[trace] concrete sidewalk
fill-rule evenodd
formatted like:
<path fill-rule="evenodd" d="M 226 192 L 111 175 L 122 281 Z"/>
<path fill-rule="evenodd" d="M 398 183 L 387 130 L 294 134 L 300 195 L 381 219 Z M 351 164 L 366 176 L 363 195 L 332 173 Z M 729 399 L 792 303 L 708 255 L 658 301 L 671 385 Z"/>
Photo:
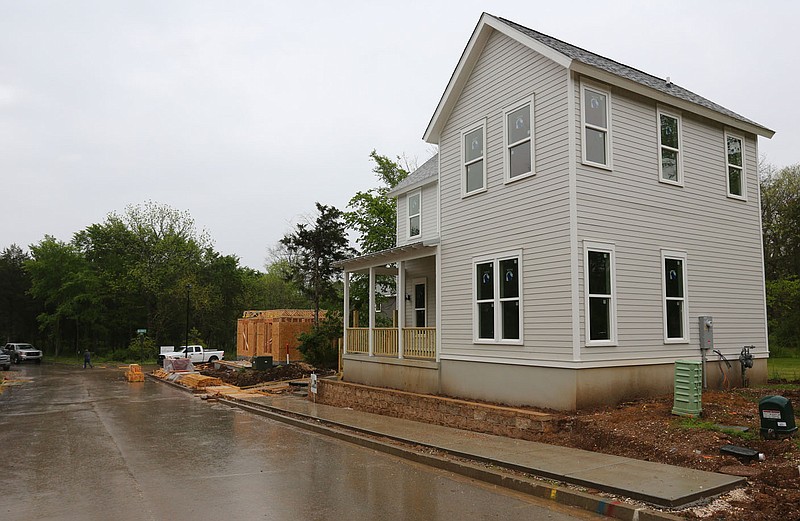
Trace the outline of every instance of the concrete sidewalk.
<path fill-rule="evenodd" d="M 490 464 L 503 468 L 593 489 L 647 502 L 662 507 L 680 507 L 702 498 L 710 497 L 742 485 L 746 482 L 744 478 L 581 450 L 474 432 L 318 404 L 308 400 L 292 396 L 262 396 L 246 393 L 235 393 L 224 397 L 234 403 L 277 413 L 287 413 L 333 426 L 343 427 L 367 434 L 433 448 L 452 455 Z"/>

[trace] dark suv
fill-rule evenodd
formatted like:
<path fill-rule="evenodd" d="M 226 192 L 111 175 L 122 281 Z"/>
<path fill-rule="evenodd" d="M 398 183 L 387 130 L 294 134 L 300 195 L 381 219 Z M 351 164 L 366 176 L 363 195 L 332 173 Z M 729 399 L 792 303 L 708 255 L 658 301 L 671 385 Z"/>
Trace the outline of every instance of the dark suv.
<path fill-rule="evenodd" d="M 42 352 L 31 345 L 26 343 L 7 343 L 3 349 L 11 358 L 11 362 L 18 364 L 27 361 L 35 361 L 37 364 L 42 362 Z"/>

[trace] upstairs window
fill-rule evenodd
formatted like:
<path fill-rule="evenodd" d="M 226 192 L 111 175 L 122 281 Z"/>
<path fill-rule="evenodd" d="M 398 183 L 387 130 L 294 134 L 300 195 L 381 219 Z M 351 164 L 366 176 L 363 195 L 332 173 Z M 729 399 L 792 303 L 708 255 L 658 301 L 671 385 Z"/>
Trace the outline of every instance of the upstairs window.
<path fill-rule="evenodd" d="M 521 272 L 521 251 L 479 259 L 474 262 L 474 342 L 479 343 L 501 343 L 522 344 L 522 316 L 520 276 Z"/>
<path fill-rule="evenodd" d="M 409 238 L 419 237 L 421 234 L 421 193 L 418 191 L 408 195 L 408 230 Z"/>
<path fill-rule="evenodd" d="M 683 179 L 681 149 L 681 119 L 679 116 L 660 111 L 659 109 L 658 113 L 659 135 L 658 133 L 659 156 L 659 164 L 660 180 L 661 182 L 683 186 Z"/>
<path fill-rule="evenodd" d="M 744 159 L 743 138 L 725 133 L 726 143 L 727 183 L 727 191 L 729 197 L 741 199 L 746 199 L 746 182 L 744 166 Z"/>
<path fill-rule="evenodd" d="M 615 299 L 614 246 L 591 243 L 585 243 L 584 248 L 585 252 L 584 261 L 586 316 L 586 345 L 616 345 L 616 310 Z"/>
<path fill-rule="evenodd" d="M 611 143 L 609 105 L 610 94 L 606 91 L 593 87 L 581 85 L 582 108 L 581 113 L 583 133 L 582 159 L 585 164 L 611 169 L 612 165 L 611 158 Z"/>
<path fill-rule="evenodd" d="M 534 174 L 533 149 L 534 145 L 533 138 L 533 104 L 531 99 L 526 101 L 511 108 L 504 112 L 505 129 L 505 177 L 507 182 Z"/>
<path fill-rule="evenodd" d="M 686 268 L 686 252 L 662 252 L 662 273 L 664 325 L 664 343 L 689 343 L 688 327 L 688 308 L 686 300 L 687 291 Z"/>
<path fill-rule="evenodd" d="M 485 121 L 479 126 L 463 132 L 462 133 L 462 157 L 463 165 L 462 188 L 462 195 L 468 195 L 486 190 L 485 132 Z"/>

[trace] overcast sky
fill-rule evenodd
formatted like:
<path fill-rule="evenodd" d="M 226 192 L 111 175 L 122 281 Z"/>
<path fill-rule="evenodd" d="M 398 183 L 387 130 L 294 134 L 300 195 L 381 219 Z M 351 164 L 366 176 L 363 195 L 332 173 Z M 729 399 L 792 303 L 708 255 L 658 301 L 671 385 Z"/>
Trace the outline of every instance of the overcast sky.
<path fill-rule="evenodd" d="M 0 0 L 0 250 L 14 243 L 26 248 L 49 234 L 66 241 L 90 224 L 102 222 L 108 213 L 150 200 L 190 212 L 199 229 L 208 230 L 219 252 L 239 256 L 243 264 L 262 270 L 267 252 L 298 220 L 312 213 L 315 201 L 343 208 L 354 193 L 377 184 L 368 155 L 372 149 L 389 156 L 402 155 L 420 164 L 436 151 L 421 137 L 482 11 L 486 11 L 679 84 L 777 132 L 772 140 L 759 138 L 760 153 L 778 167 L 800 162 L 800 111 L 797 104 L 800 2 L 738 1 L 605 2 L 591 1 L 337 1 L 71 1 Z"/>

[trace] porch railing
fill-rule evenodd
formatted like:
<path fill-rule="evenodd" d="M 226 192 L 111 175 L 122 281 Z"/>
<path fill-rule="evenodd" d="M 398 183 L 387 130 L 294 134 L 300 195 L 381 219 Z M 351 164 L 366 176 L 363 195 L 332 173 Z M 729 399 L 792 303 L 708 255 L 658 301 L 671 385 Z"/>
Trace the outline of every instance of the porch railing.
<path fill-rule="evenodd" d="M 390 356 L 398 357 L 398 330 L 395 328 L 375 328 L 373 331 L 373 352 L 375 355 Z"/>
<path fill-rule="evenodd" d="M 347 328 L 347 351 L 351 353 L 362 353 L 367 354 L 369 351 L 369 328 Z"/>
<path fill-rule="evenodd" d="M 436 359 L 436 327 L 419 327 L 417 328 L 403 328 L 404 352 L 404 356 L 410 358 Z"/>
<path fill-rule="evenodd" d="M 373 355 L 380 356 L 397 357 L 399 352 L 399 332 L 397 328 L 347 328 L 347 353 L 369 354 L 369 334 L 373 335 Z M 420 327 L 418 328 L 405 328 L 401 329 L 403 337 L 404 349 L 403 358 L 412 358 L 434 360 L 436 356 L 436 327 Z"/>

